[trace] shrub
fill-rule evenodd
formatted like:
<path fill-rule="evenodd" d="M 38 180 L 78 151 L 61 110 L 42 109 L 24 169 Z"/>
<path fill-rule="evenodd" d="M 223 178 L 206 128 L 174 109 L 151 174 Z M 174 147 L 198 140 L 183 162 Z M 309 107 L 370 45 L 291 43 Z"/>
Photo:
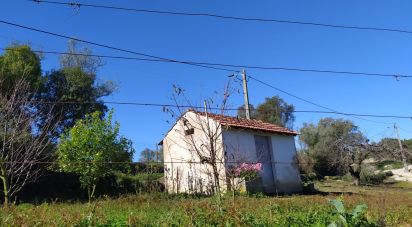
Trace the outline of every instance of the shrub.
<path fill-rule="evenodd" d="M 234 169 L 234 176 L 239 178 L 243 178 L 247 181 L 255 179 L 258 175 L 262 168 L 262 164 L 260 163 L 252 164 L 242 163 Z"/>
<path fill-rule="evenodd" d="M 119 190 L 124 194 L 131 193 L 131 192 L 135 193 L 150 192 L 160 192 L 164 191 L 164 185 L 162 182 L 163 173 L 146 173 L 138 174 L 134 175 L 121 173 L 116 173 L 116 182 Z"/>
<path fill-rule="evenodd" d="M 341 177 L 341 180 L 349 182 L 353 182 L 353 178 L 351 174 L 349 173 L 346 174 Z"/>
<path fill-rule="evenodd" d="M 311 157 L 310 157 L 308 153 L 304 152 L 299 152 L 297 155 L 297 160 L 299 168 L 300 173 L 306 174 L 313 173 L 314 171 L 315 160 Z"/>
<path fill-rule="evenodd" d="M 362 184 L 375 185 L 383 183 L 384 180 L 388 177 L 393 175 L 392 172 L 382 172 L 374 173 L 376 172 L 376 168 L 374 166 L 368 165 L 364 165 L 362 169 L 360 179 Z"/>
<path fill-rule="evenodd" d="M 309 183 L 314 182 L 317 178 L 317 177 L 316 173 L 309 173 L 307 174 L 301 174 L 301 179 L 303 183 Z"/>
<path fill-rule="evenodd" d="M 364 204 L 357 205 L 351 212 L 347 211 L 346 210 L 344 206 L 343 201 L 340 199 L 336 199 L 332 200 L 329 200 L 330 204 L 335 208 L 333 212 L 333 213 L 337 215 L 338 218 L 329 225 L 330 227 L 339 226 L 377 226 L 377 225 L 368 221 L 365 214 L 368 207 Z"/>

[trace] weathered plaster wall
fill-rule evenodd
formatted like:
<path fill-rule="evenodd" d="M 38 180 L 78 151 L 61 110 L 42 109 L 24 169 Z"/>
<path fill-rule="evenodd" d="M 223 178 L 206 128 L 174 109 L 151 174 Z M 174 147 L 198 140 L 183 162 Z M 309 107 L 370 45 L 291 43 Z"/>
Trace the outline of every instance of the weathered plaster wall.
<path fill-rule="evenodd" d="M 272 150 L 272 160 L 267 160 L 273 162 L 272 169 L 276 187 L 275 191 L 285 193 L 291 193 L 301 191 L 301 182 L 299 173 L 295 158 L 296 154 L 295 142 L 293 136 L 276 134 L 271 134 L 248 130 L 243 130 L 239 129 L 237 130 L 231 129 L 223 131 L 223 138 L 229 164 L 231 161 L 238 162 L 256 162 L 257 159 L 254 135 L 267 136 L 270 138 L 270 143 Z M 252 190 L 262 190 L 262 182 L 256 181 L 249 183 L 247 188 L 252 187 Z M 266 179 L 260 179 L 263 181 Z"/>
<path fill-rule="evenodd" d="M 165 186 L 167 191 L 171 193 L 210 193 L 211 187 L 213 180 L 213 171 L 211 165 L 206 164 L 202 164 L 198 154 L 195 148 L 202 150 L 203 144 L 210 145 L 209 138 L 205 133 L 205 127 L 211 127 L 211 130 L 217 130 L 216 148 L 219 164 L 217 165 L 220 178 L 220 184 L 224 190 L 226 181 L 225 177 L 224 158 L 221 134 L 221 130 L 218 123 L 203 116 L 199 116 L 192 112 L 186 112 L 167 134 L 163 141 L 163 145 L 165 172 Z M 185 135 L 184 130 L 189 128 L 194 128 L 194 135 Z M 203 151 L 199 152 L 203 155 L 208 156 L 208 151 L 203 146 Z M 186 118 L 186 124 L 183 122 Z"/>

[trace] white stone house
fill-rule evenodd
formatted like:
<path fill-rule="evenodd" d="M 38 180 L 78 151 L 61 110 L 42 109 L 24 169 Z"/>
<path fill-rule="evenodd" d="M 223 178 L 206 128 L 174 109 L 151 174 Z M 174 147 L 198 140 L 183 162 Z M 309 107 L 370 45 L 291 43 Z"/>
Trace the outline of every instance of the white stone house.
<path fill-rule="evenodd" d="M 215 188 L 217 180 L 223 192 L 233 186 L 235 182 L 239 182 L 244 190 L 264 192 L 268 194 L 287 193 L 293 193 L 301 190 L 301 182 L 296 157 L 296 151 L 294 137 L 299 133 L 280 126 L 256 120 L 251 120 L 217 114 L 207 113 L 190 110 L 182 114 L 160 143 L 163 147 L 165 175 L 164 180 L 166 190 L 170 193 L 211 193 Z M 262 163 L 262 169 L 257 179 L 246 183 L 240 179 L 230 179 L 230 170 L 239 163 Z M 209 162 L 214 158 L 215 168 Z"/>

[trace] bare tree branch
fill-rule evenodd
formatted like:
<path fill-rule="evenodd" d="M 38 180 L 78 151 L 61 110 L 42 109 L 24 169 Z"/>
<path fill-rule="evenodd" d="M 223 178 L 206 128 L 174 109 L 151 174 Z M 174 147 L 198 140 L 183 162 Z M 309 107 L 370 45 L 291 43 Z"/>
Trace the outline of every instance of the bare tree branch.
<path fill-rule="evenodd" d="M 36 181 L 41 174 L 43 167 L 39 162 L 43 162 L 49 160 L 51 143 L 48 133 L 52 132 L 55 128 L 53 123 L 52 114 L 47 114 L 45 124 L 41 127 L 36 126 L 39 120 L 36 103 L 37 102 L 33 102 L 33 96 L 30 90 L 29 84 L 24 80 L 20 80 L 15 83 L 13 90 L 10 94 L 0 96 L 0 135 L 1 140 L 0 161 L 0 178 L 3 184 L 4 202 L 6 206 L 14 196 L 27 184 Z"/>

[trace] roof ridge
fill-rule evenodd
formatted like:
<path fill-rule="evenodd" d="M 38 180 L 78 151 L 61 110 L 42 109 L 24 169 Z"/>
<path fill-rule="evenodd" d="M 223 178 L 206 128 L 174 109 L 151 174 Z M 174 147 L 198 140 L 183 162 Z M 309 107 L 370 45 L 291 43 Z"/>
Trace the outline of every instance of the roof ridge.
<path fill-rule="evenodd" d="M 208 113 L 208 116 L 215 120 L 220 122 L 223 125 L 232 126 L 230 127 L 246 128 L 260 130 L 275 133 L 294 135 L 298 135 L 299 133 L 286 127 L 279 125 L 267 122 L 261 121 L 263 120 L 251 119 L 241 118 L 238 116 L 231 116 L 220 114 L 212 113 Z M 193 110 L 192 111 L 198 114 L 205 115 L 207 113 L 199 111 Z"/>

